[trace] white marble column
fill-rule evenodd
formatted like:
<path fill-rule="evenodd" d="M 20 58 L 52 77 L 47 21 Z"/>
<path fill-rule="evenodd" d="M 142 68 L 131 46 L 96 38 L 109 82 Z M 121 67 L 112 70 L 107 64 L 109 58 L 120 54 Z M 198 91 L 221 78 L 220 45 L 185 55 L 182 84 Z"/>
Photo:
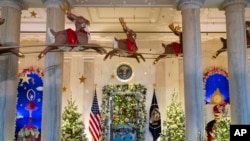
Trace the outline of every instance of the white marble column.
<path fill-rule="evenodd" d="M 14 139 L 15 125 L 16 111 L 17 91 L 18 75 L 17 77 L 18 71 L 18 57 L 14 55 L 10 54 L 6 55 L 1 55 L 0 58 L 0 114 L 0 141 L 10 141 Z M 4 24 L 0 26 L 1 30 L 0 31 L 1 40 L 0 42 L 5 45 L 19 45 L 20 33 L 21 10 L 21 3 L 18 1 L 14 1 L 6 0 L 8 1 L 3 1 L 0 3 L 1 7 L 1 18 L 5 18 L 5 22 Z"/>
<path fill-rule="evenodd" d="M 201 51 L 201 47 L 200 24 L 200 6 L 203 4 L 204 0 L 180 0 L 177 7 L 181 10 L 182 16 L 182 28 L 184 59 L 183 57 L 184 83 L 185 106 L 186 136 L 186 141 L 201 141 L 204 137 L 204 114 L 203 110 L 204 102 L 202 87 L 202 67 L 201 58 L 202 60 Z"/>
<path fill-rule="evenodd" d="M 248 72 L 247 57 L 246 38 L 245 15 L 245 8 L 247 4 L 247 0 L 225 0 L 223 6 L 224 10 L 225 8 L 226 18 L 227 40 L 228 56 L 229 81 L 229 83 L 231 112 L 232 124 L 250 124 L 250 114 L 249 91 Z"/>
<path fill-rule="evenodd" d="M 45 70 L 44 83 L 42 115 L 42 135 L 41 137 L 42 141 L 60 141 L 61 119 L 61 112 L 62 98 L 61 93 L 62 95 L 63 71 L 63 62 L 64 54 L 61 52 L 51 52 L 46 54 L 45 59 Z M 49 29 L 53 29 L 56 31 L 64 30 L 65 18 L 65 16 L 63 12 L 59 7 L 60 0 L 44 0 L 45 4 L 47 8 L 47 30 Z M 46 40 L 48 44 L 52 43 L 47 36 Z"/>

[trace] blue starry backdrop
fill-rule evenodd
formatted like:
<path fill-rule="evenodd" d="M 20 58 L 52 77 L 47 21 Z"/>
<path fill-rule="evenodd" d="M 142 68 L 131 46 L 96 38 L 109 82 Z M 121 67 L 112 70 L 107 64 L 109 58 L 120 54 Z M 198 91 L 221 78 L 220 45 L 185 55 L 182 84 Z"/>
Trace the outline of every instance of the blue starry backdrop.
<path fill-rule="evenodd" d="M 32 125 L 36 127 L 39 131 L 41 134 L 41 129 L 42 109 L 43 87 L 43 82 L 42 77 L 40 71 L 35 71 L 32 69 L 27 70 L 22 73 L 19 78 L 18 87 L 17 101 L 16 108 L 16 120 L 15 137 L 17 137 L 18 132 L 26 125 Z"/>

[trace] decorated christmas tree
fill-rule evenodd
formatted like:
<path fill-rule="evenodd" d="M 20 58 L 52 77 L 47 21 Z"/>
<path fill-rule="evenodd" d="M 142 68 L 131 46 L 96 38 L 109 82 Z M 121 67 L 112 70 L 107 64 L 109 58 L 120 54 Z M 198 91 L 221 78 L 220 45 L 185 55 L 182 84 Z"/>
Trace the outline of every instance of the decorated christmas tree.
<path fill-rule="evenodd" d="M 77 113 L 77 107 L 74 102 L 71 101 L 73 100 L 68 100 L 68 104 L 65 108 L 62 117 L 62 136 L 61 140 L 64 141 L 87 141 L 86 134 L 84 133 L 85 127 L 83 121 L 79 118 L 81 118 L 81 114 L 79 113 Z"/>
<path fill-rule="evenodd" d="M 185 119 L 184 112 L 181 106 L 181 103 L 179 102 L 177 102 L 177 95 L 174 93 L 172 96 L 172 101 L 170 105 L 167 108 L 166 116 L 167 116 L 166 120 L 163 123 L 163 128 L 161 137 L 161 141 L 185 141 Z"/>
<path fill-rule="evenodd" d="M 230 127 L 231 119 L 228 115 L 228 111 L 225 112 L 220 114 L 218 119 L 215 123 L 213 129 L 214 131 L 212 135 L 214 140 L 215 141 L 229 141 L 230 139 Z"/>

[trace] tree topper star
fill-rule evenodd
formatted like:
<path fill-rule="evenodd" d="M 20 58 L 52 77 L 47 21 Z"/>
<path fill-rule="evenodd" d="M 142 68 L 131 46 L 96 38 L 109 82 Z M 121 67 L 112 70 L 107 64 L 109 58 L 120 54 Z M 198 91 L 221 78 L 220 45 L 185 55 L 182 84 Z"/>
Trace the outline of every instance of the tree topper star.
<path fill-rule="evenodd" d="M 80 80 L 80 84 L 83 83 L 85 83 L 86 77 L 83 76 L 83 75 L 78 79 Z"/>

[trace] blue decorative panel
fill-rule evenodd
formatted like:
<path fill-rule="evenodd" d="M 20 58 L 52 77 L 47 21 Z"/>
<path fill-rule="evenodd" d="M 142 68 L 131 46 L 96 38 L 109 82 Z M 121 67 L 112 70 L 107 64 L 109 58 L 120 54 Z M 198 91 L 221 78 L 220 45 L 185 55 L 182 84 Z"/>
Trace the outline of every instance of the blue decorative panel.
<path fill-rule="evenodd" d="M 39 69 L 33 69 L 33 67 L 29 67 L 31 68 L 25 69 L 19 74 L 18 91 L 17 97 L 16 112 L 16 123 L 15 136 L 17 137 L 18 133 L 23 127 L 28 126 L 32 126 L 36 127 L 39 132 L 41 132 L 41 128 L 42 110 L 43 87 L 43 82 L 42 78 L 43 74 L 41 70 Z"/>
<path fill-rule="evenodd" d="M 214 67 L 215 68 L 208 69 L 203 75 L 204 86 L 205 92 L 205 100 L 206 104 L 213 104 L 211 100 L 214 95 L 217 94 L 222 95 L 224 99 L 223 98 L 223 102 L 230 103 L 229 90 L 228 73 L 224 70 L 223 69 Z"/>

